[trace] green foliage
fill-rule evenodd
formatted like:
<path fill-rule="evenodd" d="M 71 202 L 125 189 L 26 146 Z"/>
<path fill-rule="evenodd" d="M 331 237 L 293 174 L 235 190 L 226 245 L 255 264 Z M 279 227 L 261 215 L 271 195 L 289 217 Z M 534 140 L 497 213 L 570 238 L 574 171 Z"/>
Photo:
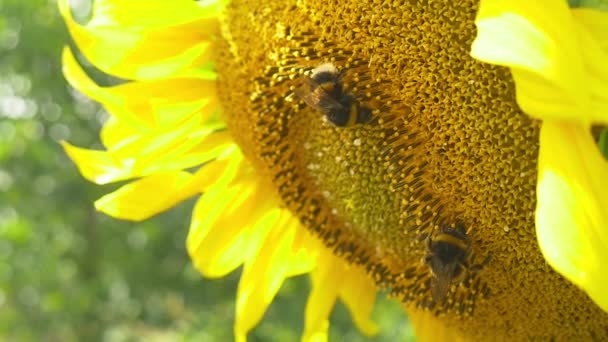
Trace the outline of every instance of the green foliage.
<path fill-rule="evenodd" d="M 600 133 L 599 138 L 599 142 L 598 142 L 600 150 L 605 158 L 608 159 L 608 128 L 603 128 Z"/>
<path fill-rule="evenodd" d="M 185 203 L 169 212 L 142 223 L 121 222 L 107 217 L 94 211 L 93 201 L 118 186 L 97 186 L 84 181 L 57 142 L 65 139 L 79 146 L 94 148 L 99 147 L 98 132 L 106 115 L 101 107 L 68 87 L 61 74 L 60 55 L 62 47 L 69 39 L 54 2 L 47 0 L 0 0 L 0 341 L 228 341 L 232 339 L 232 325 L 238 273 L 221 280 L 203 280 L 190 264 L 184 245 L 193 200 Z M 282 340 L 297 341 L 302 329 L 304 308 L 308 287 L 307 278 L 299 278 L 286 284 L 261 325 L 251 336 L 252 341 Z M 411 333 L 398 305 L 382 301 L 376 314 L 386 334 L 373 339 L 390 341 Z M 332 340 L 364 340 L 355 330 L 345 309 L 340 306 L 333 316 Z"/>
<path fill-rule="evenodd" d="M 569 0 L 568 2 L 570 6 L 571 7 L 575 8 L 576 7 L 581 7 L 592 8 L 604 11 L 608 10 L 608 0 Z"/>

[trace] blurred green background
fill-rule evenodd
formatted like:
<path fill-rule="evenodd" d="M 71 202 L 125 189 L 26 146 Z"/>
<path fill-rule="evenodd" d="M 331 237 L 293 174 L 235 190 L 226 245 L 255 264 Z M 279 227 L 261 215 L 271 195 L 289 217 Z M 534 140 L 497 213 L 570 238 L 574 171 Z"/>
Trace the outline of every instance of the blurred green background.
<path fill-rule="evenodd" d="M 98 132 L 106 115 L 100 106 L 68 87 L 61 74 L 60 55 L 62 47 L 69 39 L 54 0 L 0 0 L 0 341 L 231 341 L 234 310 L 234 298 L 239 276 L 238 272 L 219 280 L 202 279 L 190 264 L 184 245 L 193 201 L 182 204 L 169 212 L 142 223 L 134 223 L 115 220 L 94 211 L 93 201 L 118 186 L 98 186 L 85 181 L 56 142 L 65 139 L 81 147 L 100 148 Z M 309 286 L 306 276 L 287 282 L 261 324 L 250 336 L 251 341 L 298 341 L 303 328 L 303 313 Z M 384 331 L 371 341 L 411 340 L 411 331 L 397 303 L 380 300 L 374 315 Z M 332 317 L 331 341 L 366 341 L 355 329 L 345 308 L 339 304 Z M 77 15 L 84 18 L 90 11 L 90 3 L 82 0 L 73 3 Z"/>

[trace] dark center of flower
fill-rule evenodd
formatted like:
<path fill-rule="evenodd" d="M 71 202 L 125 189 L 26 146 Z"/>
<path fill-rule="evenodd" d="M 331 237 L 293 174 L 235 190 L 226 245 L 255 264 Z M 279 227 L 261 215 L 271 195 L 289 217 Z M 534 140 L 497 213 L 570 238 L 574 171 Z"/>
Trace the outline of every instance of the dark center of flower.
<path fill-rule="evenodd" d="M 236 139 L 258 171 L 272 183 L 285 204 L 337 254 L 367 269 L 372 277 L 407 305 L 446 316 L 445 322 L 472 338 L 511 338 L 580 336 L 581 329 L 596 338 L 606 335 L 607 317 L 583 293 L 554 273 L 543 259 L 536 242 L 534 222 L 538 125 L 518 110 L 515 100 L 513 82 L 508 70 L 483 64 L 468 57 L 475 30 L 476 1 L 377 2 L 275 1 L 265 3 L 232 1 L 224 26 L 225 44 L 219 57 L 220 91 L 227 121 Z M 362 108 L 371 110 L 370 121 L 340 128 L 326 118 L 328 114 L 293 95 L 316 67 L 331 61 L 343 74 L 340 83 Z M 427 263 L 437 241 L 456 246 L 453 261 L 437 258 L 437 264 Z M 443 227 L 454 227 L 461 222 L 464 228 L 463 237 L 447 236 Z M 438 285 L 446 285 L 445 300 L 434 293 Z"/>

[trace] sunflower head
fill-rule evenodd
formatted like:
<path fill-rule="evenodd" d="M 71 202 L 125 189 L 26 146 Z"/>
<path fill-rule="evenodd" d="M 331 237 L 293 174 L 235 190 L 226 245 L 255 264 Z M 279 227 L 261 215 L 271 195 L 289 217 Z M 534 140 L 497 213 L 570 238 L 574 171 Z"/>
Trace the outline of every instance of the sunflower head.
<path fill-rule="evenodd" d="M 91 151 L 65 146 L 86 177 L 99 183 L 135 178 L 139 179 L 96 202 L 99 209 L 116 216 L 140 221 L 188 197 L 204 192 L 196 207 L 187 246 L 197 268 L 206 276 L 223 276 L 240 265 L 245 265 L 238 294 L 235 333 L 239 340 L 255 325 L 287 276 L 311 272 L 313 288 L 306 311 L 305 339 L 326 337 L 327 318 L 337 297 L 346 301 L 359 328 L 371 334 L 376 328 L 367 318 L 377 289 L 385 289 L 408 309 L 423 339 L 431 326 L 441 334 L 472 339 L 540 339 L 605 338 L 608 316 L 574 285 L 565 280 L 546 263 L 543 254 L 560 255 L 547 240 L 561 240 L 534 224 L 538 198 L 537 223 L 552 217 L 540 189 L 561 179 L 541 172 L 559 161 L 542 147 L 561 136 L 551 129 L 563 125 L 545 120 L 550 114 L 562 121 L 570 108 L 590 112 L 586 123 L 603 122 L 604 94 L 584 92 L 567 80 L 581 82 L 581 68 L 569 70 L 552 40 L 538 34 L 544 26 L 542 6 L 486 1 L 375 2 L 275 1 L 264 3 L 237 0 L 229 3 L 183 1 L 171 6 L 160 0 L 146 2 L 143 13 L 110 0 L 99 1 L 91 23 L 82 27 L 71 20 L 64 0 L 60 2 L 69 27 L 83 53 L 105 72 L 136 81 L 112 88 L 101 88 L 89 80 L 66 53 L 66 76 L 76 87 L 106 105 L 113 115 L 102 134 L 107 151 Z M 303 85 L 314 81 L 320 66 L 330 63 L 340 76 L 306 91 L 318 93 L 314 102 L 302 94 Z M 342 127 L 330 115 L 334 109 L 368 112 L 370 117 Z M 603 40 L 594 33 L 605 26 L 593 14 L 581 14 L 595 23 L 579 33 L 586 41 Z M 542 47 L 508 55 L 522 40 Z M 594 299 L 600 282 L 579 276 L 575 284 L 592 284 Z M 479 44 L 495 36 L 512 49 Z M 595 218 L 603 218 L 593 197 L 585 197 Z M 169 201 L 149 197 L 153 188 L 169 193 Z M 512 23 L 523 38 L 502 35 Z M 595 243 L 586 255 L 592 260 L 604 244 Z M 571 20 L 564 3 L 559 4 L 559 19 Z M 545 78 L 529 77 L 534 66 L 545 71 Z M 519 107 L 543 122 L 543 135 L 538 122 L 523 113 Z M 584 173 L 574 167 L 563 172 L 573 175 Z M 560 106 L 542 106 L 547 98 Z M 593 69 L 604 70 L 594 58 Z M 546 32 L 561 32 L 550 24 Z M 564 47 L 577 47 L 570 38 Z M 581 266 L 578 258 L 567 266 Z M 115 43 L 118 53 L 108 53 Z"/>

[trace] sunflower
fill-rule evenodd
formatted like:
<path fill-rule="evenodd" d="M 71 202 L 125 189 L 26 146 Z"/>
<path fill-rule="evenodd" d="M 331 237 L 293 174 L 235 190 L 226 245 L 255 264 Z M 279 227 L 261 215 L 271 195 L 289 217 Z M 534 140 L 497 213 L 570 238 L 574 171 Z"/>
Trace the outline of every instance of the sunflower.
<path fill-rule="evenodd" d="M 607 14 L 593 9 L 570 9 L 565 1 L 539 1 L 529 4 L 484 0 L 398 2 L 324 1 L 218 2 L 210 1 L 144 2 L 96 1 L 92 19 L 84 27 L 72 20 L 66 0 L 59 7 L 82 54 L 102 71 L 130 81 L 114 87 L 99 87 L 81 70 L 68 49 L 64 51 L 65 76 L 73 86 L 104 105 L 111 115 L 101 134 L 104 152 L 63 145 L 86 179 L 99 183 L 135 179 L 96 202 L 97 209 L 121 219 L 142 220 L 200 193 L 186 243 L 194 264 L 204 276 L 219 277 L 243 265 L 237 300 L 235 334 L 241 341 L 259 320 L 285 278 L 309 272 L 314 286 L 305 312 L 305 340 L 326 339 L 328 314 L 338 297 L 346 302 L 359 329 L 370 335 L 377 329 L 368 318 L 378 289 L 388 289 L 410 315 L 419 339 L 458 338 L 469 340 L 604 339 L 608 333 L 608 297 L 602 289 L 607 257 L 608 200 L 604 178 L 608 167 L 590 130 L 608 123 Z M 338 128 L 320 111 L 292 96 L 316 66 L 332 62 L 341 72 L 341 83 L 361 107 L 372 112 L 369 122 Z M 445 298 L 435 295 L 439 274 L 424 261 L 433 257 L 432 241 L 452 241 L 467 253 L 441 261 Z"/>

